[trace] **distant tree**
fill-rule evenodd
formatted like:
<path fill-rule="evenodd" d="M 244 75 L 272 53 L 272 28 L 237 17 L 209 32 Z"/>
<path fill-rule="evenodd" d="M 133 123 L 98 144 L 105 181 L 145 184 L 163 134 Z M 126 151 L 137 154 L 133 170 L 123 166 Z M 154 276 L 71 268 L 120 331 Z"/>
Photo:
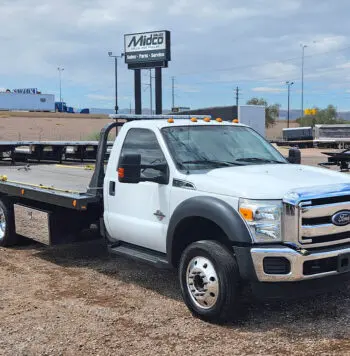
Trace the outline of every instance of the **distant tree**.
<path fill-rule="evenodd" d="M 265 126 L 266 128 L 274 126 L 279 117 L 280 104 L 278 104 L 268 105 L 268 103 L 265 99 L 261 98 L 257 98 L 255 97 L 247 101 L 247 105 L 258 105 L 265 106 Z"/>
<path fill-rule="evenodd" d="M 307 115 L 297 119 L 297 123 L 301 126 L 314 126 L 317 124 L 339 124 L 346 122 L 346 121 L 341 118 L 338 117 L 336 107 L 332 105 L 328 105 L 326 109 L 320 109 L 316 107 L 313 109 L 316 109 L 316 113 L 313 115 Z"/>

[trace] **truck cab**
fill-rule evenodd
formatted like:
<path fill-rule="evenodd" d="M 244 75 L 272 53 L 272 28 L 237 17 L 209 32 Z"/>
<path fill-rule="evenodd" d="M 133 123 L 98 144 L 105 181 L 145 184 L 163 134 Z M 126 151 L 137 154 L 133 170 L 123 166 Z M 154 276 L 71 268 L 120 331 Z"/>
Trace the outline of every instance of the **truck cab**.
<path fill-rule="evenodd" d="M 320 287 L 334 283 L 339 279 L 348 281 L 350 274 L 350 179 L 348 175 L 320 168 L 292 164 L 252 128 L 239 124 L 209 119 L 211 118 L 137 120 L 126 123 L 121 129 L 111 153 L 104 180 L 104 217 L 105 234 L 114 252 L 178 268 L 183 298 L 190 310 L 204 320 L 215 321 L 231 318 L 237 309 L 242 284 L 247 283 L 255 286 L 258 291 L 262 288 L 272 290 L 272 297 L 277 297 L 276 289 L 290 291 L 301 285 L 307 293 L 317 290 L 315 280 Z"/>

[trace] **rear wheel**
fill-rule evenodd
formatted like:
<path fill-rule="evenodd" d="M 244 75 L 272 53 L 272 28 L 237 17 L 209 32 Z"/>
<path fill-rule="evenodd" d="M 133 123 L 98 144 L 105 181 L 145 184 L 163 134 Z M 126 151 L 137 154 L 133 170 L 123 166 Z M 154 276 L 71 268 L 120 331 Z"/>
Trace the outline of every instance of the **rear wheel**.
<path fill-rule="evenodd" d="M 215 241 L 200 241 L 192 244 L 183 252 L 180 263 L 179 272 L 180 281 L 183 298 L 187 306 L 195 316 L 207 321 L 214 322 L 222 322 L 230 320 L 234 318 L 238 305 L 239 297 L 239 284 L 240 278 L 237 263 L 232 253 L 223 245 Z"/>
<path fill-rule="evenodd" d="M 9 200 L 2 198 L 0 201 L 0 246 L 5 247 L 11 246 L 15 245 L 18 241 L 17 235 L 15 233 L 14 225 L 13 208 Z"/>

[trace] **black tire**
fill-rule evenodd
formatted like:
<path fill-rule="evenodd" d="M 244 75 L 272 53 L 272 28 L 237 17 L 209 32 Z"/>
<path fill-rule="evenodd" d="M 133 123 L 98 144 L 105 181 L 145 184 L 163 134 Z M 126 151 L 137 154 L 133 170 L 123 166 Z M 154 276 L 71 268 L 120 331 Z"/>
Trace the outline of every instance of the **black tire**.
<path fill-rule="evenodd" d="M 0 247 L 7 247 L 15 245 L 18 243 L 18 237 L 15 232 L 14 216 L 13 211 L 13 206 L 9 200 L 5 198 L 1 198 L 0 201 Z M 5 222 L 5 227 L 3 226 Z"/>
<path fill-rule="evenodd" d="M 182 294 L 185 303 L 194 316 L 206 321 L 216 323 L 221 323 L 234 320 L 237 310 L 239 302 L 240 276 L 237 262 L 233 254 L 223 245 L 215 241 L 200 241 L 192 244 L 186 248 L 181 257 L 179 268 L 179 276 Z M 218 280 L 217 285 L 218 295 L 215 302 L 209 299 L 214 304 L 207 307 L 199 305 L 194 300 L 193 293 L 188 289 L 193 288 L 197 293 L 198 290 L 188 282 L 191 277 L 187 278 L 187 270 L 191 271 L 191 266 L 197 265 L 197 259 L 195 258 L 199 258 L 198 263 L 207 260 L 211 262 L 210 269 L 214 268 Z M 210 276 L 210 271 L 209 273 L 201 280 L 207 281 L 209 276 L 211 281 L 216 279 Z M 205 286 L 202 288 L 207 288 L 207 292 L 203 292 L 207 295 L 209 289 Z M 215 297 L 215 293 L 210 293 L 212 295 Z M 192 272 L 197 274 L 200 272 Z"/>

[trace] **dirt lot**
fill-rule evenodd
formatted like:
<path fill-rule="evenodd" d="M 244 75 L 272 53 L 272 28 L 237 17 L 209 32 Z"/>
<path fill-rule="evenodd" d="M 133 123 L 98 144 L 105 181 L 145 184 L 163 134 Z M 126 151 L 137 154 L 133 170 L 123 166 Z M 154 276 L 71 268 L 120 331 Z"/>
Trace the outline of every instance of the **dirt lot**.
<path fill-rule="evenodd" d="M 106 124 L 110 122 L 107 115 L 90 115 L 72 114 L 50 113 L 12 113 L 0 112 L 0 140 L 84 140 L 91 139 Z M 282 129 L 286 127 L 286 121 L 278 121 L 275 126 L 267 129 L 266 136 L 270 139 L 282 138 Z M 291 122 L 289 127 L 294 127 L 299 126 L 295 122 Z"/>
<path fill-rule="evenodd" d="M 183 355 L 279 355 L 283 354 L 304 355 L 350 355 L 350 285 L 332 294 L 300 301 L 263 303 L 248 298 L 243 304 L 240 319 L 234 323 L 223 326 L 210 325 L 193 318 L 181 300 L 176 273 L 171 271 L 162 271 L 123 258 L 110 256 L 102 242 L 92 241 L 88 243 L 48 248 L 34 243 L 11 249 L 0 249 L 0 355 Z M 304 150 L 303 155 L 305 163 L 314 164 L 322 159 L 318 150 Z"/>
<path fill-rule="evenodd" d="M 50 115 L 46 113 L 45 116 L 11 116 L 0 112 L 0 140 L 86 140 L 90 140 L 101 130 L 103 126 L 110 122 L 107 116 L 103 115 L 77 115 L 52 114 Z"/>

